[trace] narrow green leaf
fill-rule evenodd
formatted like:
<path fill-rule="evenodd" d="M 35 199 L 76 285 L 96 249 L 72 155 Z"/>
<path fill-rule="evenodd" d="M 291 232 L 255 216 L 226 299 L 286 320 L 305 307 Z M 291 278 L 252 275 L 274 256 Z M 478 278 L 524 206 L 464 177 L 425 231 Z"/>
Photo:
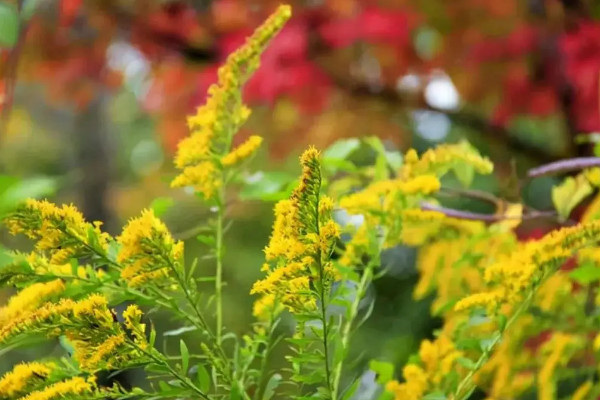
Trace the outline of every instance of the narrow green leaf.
<path fill-rule="evenodd" d="M 270 378 L 265 387 L 265 389 L 263 395 L 262 400 L 268 400 L 272 398 L 275 393 L 275 390 L 279 385 L 283 377 L 279 374 L 275 374 L 270 377 Z"/>
<path fill-rule="evenodd" d="M 208 392 L 208 391 L 210 387 L 210 380 L 211 382 L 210 376 L 207 370 L 202 364 L 198 364 L 197 367 L 198 368 L 197 373 L 197 379 L 199 388 L 204 392 Z"/>
<path fill-rule="evenodd" d="M 182 365 L 182 370 L 183 374 L 187 375 L 188 368 L 189 364 L 189 352 L 187 347 L 182 338 L 180 341 L 180 349 Z"/>

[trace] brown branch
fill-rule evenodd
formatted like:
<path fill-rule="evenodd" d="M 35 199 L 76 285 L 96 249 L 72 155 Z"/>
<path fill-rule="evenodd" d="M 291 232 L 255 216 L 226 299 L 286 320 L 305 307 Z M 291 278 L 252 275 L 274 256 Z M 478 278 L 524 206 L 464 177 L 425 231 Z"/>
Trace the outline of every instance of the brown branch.
<path fill-rule="evenodd" d="M 568 172 L 580 170 L 593 167 L 600 167 L 600 157 L 580 157 L 578 158 L 573 158 L 554 162 L 530 169 L 527 173 L 527 177 L 529 179 L 543 176 Z"/>
<path fill-rule="evenodd" d="M 538 211 L 532 210 L 520 216 L 511 216 L 492 214 L 477 213 L 453 209 L 435 205 L 425 202 L 421 202 L 421 209 L 427 211 L 436 211 L 445 214 L 446 216 L 460 219 L 471 220 L 490 222 L 496 222 L 504 220 L 527 220 L 545 218 L 554 218 L 558 215 L 553 211 Z"/>

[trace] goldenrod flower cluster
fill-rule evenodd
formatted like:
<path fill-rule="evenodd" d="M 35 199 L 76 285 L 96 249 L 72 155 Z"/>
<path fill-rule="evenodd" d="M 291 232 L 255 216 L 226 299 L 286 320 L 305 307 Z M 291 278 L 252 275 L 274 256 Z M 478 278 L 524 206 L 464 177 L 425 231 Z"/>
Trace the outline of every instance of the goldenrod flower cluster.
<path fill-rule="evenodd" d="M 422 342 L 419 351 L 419 364 L 409 364 L 404 367 L 403 371 L 404 383 L 400 383 L 396 381 L 391 381 L 387 383 L 386 390 L 394 395 L 394 400 L 420 400 L 427 392 L 444 388 L 445 380 L 449 373 L 458 368 L 457 359 L 462 356 L 462 352 L 457 350 L 453 342 L 446 335 L 442 335 L 433 341 L 426 340 Z"/>
<path fill-rule="evenodd" d="M 101 397 L 101 394 L 97 386 L 94 378 L 90 378 L 86 379 L 81 377 L 74 377 L 67 380 L 61 381 L 33 392 L 32 392 L 18 400 L 44 400 L 76 398 L 88 398 Z"/>
<path fill-rule="evenodd" d="M 11 399 L 20 397 L 33 389 L 43 385 L 46 379 L 51 373 L 56 366 L 52 363 L 29 362 L 31 363 L 22 363 L 17 365 L 10 371 L 3 375 L 0 381 L 0 398 L 4 399 L 6 398 Z"/>
<path fill-rule="evenodd" d="M 109 236 L 100 230 L 101 222 L 87 223 L 81 213 L 72 205 L 64 205 L 60 207 L 45 200 L 41 201 L 30 199 L 13 213 L 7 217 L 4 221 L 11 234 L 23 233 L 30 238 L 36 240 L 36 249 L 41 252 L 48 252 L 51 264 L 63 264 L 72 258 L 91 257 L 100 252 L 106 252 Z"/>
<path fill-rule="evenodd" d="M 122 233 L 117 239 L 121 247 L 117 259 L 124 267 L 121 272 L 121 277 L 132 287 L 136 287 L 150 281 L 157 283 L 167 280 L 170 270 L 180 268 L 183 255 L 183 242 L 174 240 L 164 223 L 156 218 L 152 210 L 144 210 L 141 216 L 130 220 L 124 228 Z"/>
<path fill-rule="evenodd" d="M 493 165 L 490 160 L 480 155 L 471 145 L 466 142 L 462 142 L 457 144 L 444 144 L 428 150 L 419 157 L 416 151 L 412 149 L 407 152 L 404 159 L 404 164 L 400 171 L 400 177 L 407 179 L 428 174 L 439 176 L 445 175 L 449 170 L 466 166 L 472 167 L 476 171 L 481 174 L 490 174 L 493 170 Z"/>
<path fill-rule="evenodd" d="M 250 294 L 258 294 L 262 297 L 255 303 L 254 312 L 258 318 L 268 318 L 269 313 L 277 312 L 277 305 L 281 304 L 295 313 L 316 308 L 316 299 L 311 293 L 311 280 L 327 288 L 337 275 L 330 259 L 335 241 L 339 236 L 339 226 L 332 220 L 333 201 L 320 193 L 321 189 L 321 173 L 318 150 L 311 147 L 301 155 L 302 174 L 299 185 L 289 199 L 278 202 L 275 207 L 275 220 L 271 237 L 265 252 L 267 262 L 262 269 L 268 274 L 265 279 L 255 282 Z"/>
<path fill-rule="evenodd" d="M 600 232 L 600 221 L 593 221 L 588 223 L 553 231 L 539 240 L 525 243 L 516 251 L 499 259 L 485 270 L 484 279 L 489 288 L 487 291 L 468 296 L 458 302 L 455 307 L 457 311 L 478 307 L 486 307 L 489 312 L 493 312 L 503 303 L 512 304 L 520 300 L 527 289 L 541 281 L 544 277 L 554 272 L 561 262 L 569 257 L 578 250 L 595 243 Z"/>
<path fill-rule="evenodd" d="M 229 56 L 226 62 L 218 71 L 218 82 L 210 87 L 206 104 L 198 108 L 196 114 L 188 118 L 188 125 L 192 134 L 180 142 L 175 159 L 175 166 L 182 172 L 170 183 L 174 187 L 192 186 L 207 199 L 215 198 L 223 183 L 223 169 L 237 164 L 254 153 L 262 141 L 255 135 L 235 150 L 230 151 L 232 138 L 250 115 L 250 110 L 242 103 L 241 92 L 242 87 L 259 65 L 260 56 L 268 43 L 281 29 L 291 15 L 291 7 L 281 5 L 272 16 L 266 21 L 249 37 L 244 45 Z"/>
<path fill-rule="evenodd" d="M 11 297 L 7 305 L 0 308 L 0 325 L 5 324 L 22 313 L 32 311 L 48 300 L 64 291 L 65 285 L 63 281 L 59 279 L 43 283 L 35 283 L 23 289 L 17 294 Z"/>
<path fill-rule="evenodd" d="M 34 310 L 20 314 L 0 328 L 0 343 L 6 343 L 17 336 L 29 334 L 44 334 L 50 337 L 66 336 L 72 344 L 75 350 L 74 356 L 82 370 L 93 371 L 100 368 L 122 366 L 141 355 L 126 342 L 125 332 L 120 324 L 116 322 L 113 313 L 108 307 L 107 299 L 101 295 L 95 294 L 79 301 L 74 301 L 70 299 L 63 299 L 56 303 L 47 303 Z M 126 322 L 125 327 L 132 331 L 135 343 L 140 347 L 147 346 L 143 330 L 144 326 L 140 324 L 141 312 L 135 308 L 129 309 L 125 316 Z"/>

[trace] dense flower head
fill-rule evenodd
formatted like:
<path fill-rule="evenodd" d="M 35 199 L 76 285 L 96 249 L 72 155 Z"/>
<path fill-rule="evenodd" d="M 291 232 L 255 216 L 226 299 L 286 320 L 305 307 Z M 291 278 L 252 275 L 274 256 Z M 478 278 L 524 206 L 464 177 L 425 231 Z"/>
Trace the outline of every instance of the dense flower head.
<path fill-rule="evenodd" d="M 315 280 L 326 286 L 336 279 L 337 273 L 329 260 L 336 240 L 340 234 L 339 226 L 332 220 L 333 202 L 329 197 L 321 195 L 321 172 L 319 158 L 320 154 L 313 146 L 301 155 L 302 173 L 299 184 L 290 197 L 277 203 L 275 207 L 275 220 L 271 237 L 269 243 L 265 249 L 266 263 L 263 269 L 267 274 L 266 278 L 255 282 L 250 294 L 258 294 L 262 297 L 255 303 L 254 312 L 257 317 L 264 318 L 281 304 L 293 312 L 300 312 L 304 310 L 313 310 L 316 306 L 316 301 L 311 292 L 311 281 Z"/>
<path fill-rule="evenodd" d="M 3 375 L 0 379 L 0 398 L 4 399 L 6 398 L 10 399 L 22 396 L 33 388 L 40 386 L 51 373 L 56 366 L 52 363 L 31 362 L 29 363 L 22 363 L 17 365 L 10 371 Z"/>
<path fill-rule="evenodd" d="M 124 267 L 121 272 L 122 278 L 127 281 L 129 286 L 136 287 L 148 281 L 159 283 L 166 280 L 169 275 L 169 270 L 173 268 L 179 268 L 183 254 L 183 242 L 174 240 L 164 223 L 155 216 L 152 210 L 144 210 L 141 216 L 130 220 L 124 228 L 122 233 L 117 239 L 121 247 L 117 259 Z"/>
<path fill-rule="evenodd" d="M 260 146 L 263 140 L 260 136 L 253 135 L 244 142 L 221 158 L 221 164 L 226 167 L 236 165 L 247 159 L 253 155 L 257 150 Z"/>
<path fill-rule="evenodd" d="M 411 363 L 406 365 L 403 370 L 404 383 L 400 383 L 396 381 L 391 381 L 386 384 L 386 390 L 394 395 L 395 400 L 420 400 L 428 391 L 443 388 L 444 382 L 449 373 L 457 368 L 457 360 L 464 355 L 461 351 L 457 350 L 453 342 L 446 335 L 441 335 L 433 341 L 426 340 L 422 342 L 419 351 L 419 364 L 415 364 Z"/>
<path fill-rule="evenodd" d="M 74 358 L 78 361 L 80 369 L 87 371 L 94 371 L 98 369 L 122 366 L 129 362 L 143 358 L 128 342 L 123 328 L 116 320 L 112 310 L 108 306 L 108 301 L 103 295 L 93 294 L 81 300 L 62 299 L 57 303 L 46 303 L 34 310 L 23 313 L 13 318 L 6 324 L 0 327 L 0 344 L 7 343 L 12 339 L 26 334 L 44 334 L 49 337 L 57 337 L 63 335 L 70 341 L 74 348 Z M 141 312 L 130 310 L 126 319 L 125 327 L 137 326 L 133 332 L 134 340 L 137 345 L 142 345 L 146 343 L 139 322 Z"/>
<path fill-rule="evenodd" d="M 49 253 L 51 264 L 63 264 L 71 258 L 94 256 L 94 252 L 106 252 L 109 236 L 100 230 L 101 222 L 95 222 L 91 224 L 85 221 L 82 214 L 72 205 L 66 205 L 58 206 L 45 200 L 40 200 L 29 199 L 13 213 L 8 216 L 4 221 L 11 234 L 23 233 L 30 238 L 36 240 L 36 250 Z"/>
<path fill-rule="evenodd" d="M 462 142 L 457 144 L 444 144 L 428 150 L 419 157 L 414 149 L 408 151 L 404 159 L 405 163 L 400 170 L 400 176 L 405 179 L 426 174 L 432 174 L 439 177 L 443 176 L 449 171 L 454 168 L 462 166 L 470 166 L 477 172 L 483 174 L 490 174 L 493 170 L 493 165 L 490 160 L 480 155 L 475 148 L 466 142 Z"/>
<path fill-rule="evenodd" d="M 291 15 L 291 7 L 281 5 L 247 40 L 245 44 L 229 56 L 226 62 L 218 71 L 218 82 L 209 88 L 207 102 L 196 110 L 196 114 L 188 118 L 188 125 L 191 132 L 189 137 L 179 143 L 174 165 L 182 172 L 171 182 L 171 187 L 180 187 L 191 186 L 206 199 L 212 199 L 217 195 L 223 184 L 223 169 L 237 164 L 254 153 L 261 143 L 261 139 L 253 135 L 248 141 L 232 151 L 230 148 L 233 137 L 249 117 L 251 111 L 242 103 L 241 88 L 259 66 L 260 56 L 268 43 L 282 28 Z"/>
<path fill-rule="evenodd" d="M 74 377 L 69 379 L 52 384 L 39 390 L 34 391 L 23 397 L 19 400 L 48 400 L 64 398 L 77 398 L 81 399 L 86 398 L 93 398 L 100 395 L 99 391 L 93 378 Z"/>
<path fill-rule="evenodd" d="M 593 221 L 553 231 L 547 234 L 542 239 L 522 243 L 516 251 L 503 255 L 485 269 L 484 277 L 488 290 L 484 292 L 470 295 L 459 301 L 455 306 L 455 310 L 463 310 L 485 305 L 490 313 L 504 303 L 513 304 L 522 299 L 523 293 L 529 288 L 540 283 L 546 276 L 554 272 L 563 262 L 577 251 L 596 243 L 600 234 L 600 221 Z"/>
<path fill-rule="evenodd" d="M 0 325 L 4 324 L 16 317 L 21 313 L 34 310 L 43 303 L 55 296 L 63 292 L 65 288 L 65 284 L 62 280 L 59 279 L 48 282 L 31 284 L 23 289 L 17 294 L 10 298 L 7 305 L 0 308 Z"/>

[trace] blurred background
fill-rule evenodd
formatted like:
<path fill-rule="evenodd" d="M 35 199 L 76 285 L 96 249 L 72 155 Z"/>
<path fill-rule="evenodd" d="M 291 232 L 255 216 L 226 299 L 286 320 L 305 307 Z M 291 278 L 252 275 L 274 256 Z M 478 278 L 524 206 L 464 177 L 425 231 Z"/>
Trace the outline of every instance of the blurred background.
<path fill-rule="evenodd" d="M 562 158 L 593 154 L 600 129 L 599 99 L 600 53 L 600 2 L 592 0 L 290 0 L 295 15 L 264 55 L 262 65 L 243 93 L 254 114 L 237 139 L 256 134 L 265 137 L 265 146 L 253 163 L 256 174 L 248 178 L 257 184 L 245 186 L 242 201 L 233 201 L 230 213 L 235 222 L 227 234 L 226 286 L 227 327 L 238 334 L 250 324 L 252 299 L 247 294 L 259 271 L 272 220 L 272 207 L 278 193 L 298 172 L 296 157 L 309 143 L 324 148 L 341 138 L 378 136 L 390 150 L 422 149 L 466 138 L 498 165 L 495 177 L 475 180 L 475 187 L 514 200 L 514 177 L 532 166 Z M 165 210 L 162 216 L 177 237 L 186 239 L 189 256 L 201 255 L 205 249 L 193 239 L 209 212 L 188 192 L 168 188 L 174 174 L 171 161 L 177 142 L 187 135 L 186 118 L 204 101 L 208 86 L 215 81 L 217 67 L 277 5 L 279 1 L 237 0 L 16 0 L 0 2 L 0 213 L 25 196 L 48 196 L 57 202 L 74 202 L 90 220 L 103 220 L 108 231 L 117 234 L 124 221 L 149 206 Z M 377 281 L 370 293 L 376 300 L 375 313 L 357 336 L 355 350 L 364 360 L 379 358 L 403 364 L 422 338 L 430 336 L 440 322 L 429 317 L 430 300 L 414 302 L 411 292 L 417 277 L 414 265 L 416 249 L 396 248 L 385 255 L 391 265 L 389 278 Z M 521 193 L 526 203 L 542 210 L 551 208 L 550 191 L 554 178 L 533 180 Z M 494 211 L 473 200 L 463 200 L 451 206 L 476 211 Z M 544 228 L 539 221 L 519 228 L 521 236 L 534 235 Z M 207 264 L 202 274 L 211 275 L 213 265 Z"/>

